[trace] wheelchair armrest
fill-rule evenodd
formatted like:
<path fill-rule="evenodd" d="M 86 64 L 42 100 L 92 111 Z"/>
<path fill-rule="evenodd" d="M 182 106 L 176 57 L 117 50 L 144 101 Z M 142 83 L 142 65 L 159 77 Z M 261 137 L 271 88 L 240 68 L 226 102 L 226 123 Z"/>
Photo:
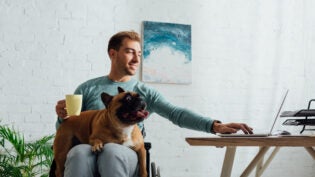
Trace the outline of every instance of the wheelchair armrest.
<path fill-rule="evenodd" d="M 144 144 L 145 148 L 147 151 L 151 149 L 152 146 L 150 142 L 145 142 Z"/>
<path fill-rule="evenodd" d="M 146 168 L 148 175 L 148 177 L 150 177 L 150 154 L 149 150 L 150 150 L 152 146 L 150 142 L 146 142 L 145 141 L 144 146 L 146 150 Z"/>

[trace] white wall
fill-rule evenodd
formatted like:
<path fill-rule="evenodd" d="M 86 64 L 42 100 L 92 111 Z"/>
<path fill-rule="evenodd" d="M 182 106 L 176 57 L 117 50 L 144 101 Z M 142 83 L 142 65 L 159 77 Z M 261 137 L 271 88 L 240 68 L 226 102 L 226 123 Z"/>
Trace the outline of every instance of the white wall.
<path fill-rule="evenodd" d="M 315 2 L 310 0 L 289 0 L 285 1 L 271 0 L 240 0 L 236 1 L 220 0 L 170 0 L 166 1 L 140 0 L 129 1 L 125 0 L 91 1 L 79 0 L 57 1 L 39 0 L 0 0 L 0 114 L 1 124 L 8 124 L 23 132 L 28 140 L 54 133 L 55 114 L 54 109 L 57 100 L 62 99 L 65 94 L 72 93 L 78 84 L 90 78 L 107 74 L 109 70 L 109 60 L 106 53 L 107 41 L 111 35 L 121 30 L 133 30 L 141 32 L 141 21 L 156 21 L 188 24 L 192 24 L 193 84 L 186 85 L 150 84 L 159 90 L 173 103 L 226 122 L 236 121 L 248 123 L 257 130 L 268 129 L 285 89 L 289 88 L 290 92 L 283 110 L 293 110 L 306 107 L 308 99 L 315 98 L 314 66 L 315 62 Z M 148 135 L 147 140 L 153 142 L 152 159 L 160 166 L 163 177 L 215 177 L 220 175 L 225 148 L 203 147 L 191 147 L 185 141 L 186 136 L 211 136 L 208 134 L 180 128 L 154 114 L 146 123 Z M 314 177 L 315 163 L 303 148 L 282 148 L 263 176 Z M 239 176 L 258 149 L 251 147 L 238 148 L 232 176 Z M 276 129 L 288 129 L 294 133 L 299 131 L 299 127 L 282 127 L 283 118 L 276 124 Z"/>

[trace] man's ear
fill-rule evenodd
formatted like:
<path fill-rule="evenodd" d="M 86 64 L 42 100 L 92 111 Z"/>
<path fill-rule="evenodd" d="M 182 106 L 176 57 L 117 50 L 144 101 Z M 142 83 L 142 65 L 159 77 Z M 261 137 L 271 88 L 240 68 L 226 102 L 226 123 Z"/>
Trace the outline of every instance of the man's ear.
<path fill-rule="evenodd" d="M 101 98 L 106 108 L 107 108 L 113 97 L 113 96 L 110 95 L 104 92 L 101 94 Z"/>
<path fill-rule="evenodd" d="M 111 59 L 115 56 L 117 51 L 113 49 L 109 49 L 108 54 Z"/>

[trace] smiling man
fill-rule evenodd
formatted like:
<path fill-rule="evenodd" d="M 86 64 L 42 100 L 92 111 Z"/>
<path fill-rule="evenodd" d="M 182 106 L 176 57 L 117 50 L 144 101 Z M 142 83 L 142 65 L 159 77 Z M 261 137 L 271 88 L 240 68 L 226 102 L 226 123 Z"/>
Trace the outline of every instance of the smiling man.
<path fill-rule="evenodd" d="M 108 52 L 111 62 L 111 67 L 110 72 L 107 76 L 103 76 L 86 81 L 77 87 L 74 94 L 82 94 L 83 98 L 82 111 L 105 109 L 100 96 L 103 91 L 113 95 L 117 95 L 117 87 L 120 87 L 127 91 L 132 91 L 136 92 L 144 99 L 147 104 L 147 110 L 151 113 L 156 113 L 181 127 L 188 128 L 194 130 L 212 133 L 234 133 L 241 129 L 245 134 L 252 133 L 252 128 L 243 123 L 228 123 L 224 124 L 219 121 L 206 116 L 201 115 L 187 109 L 176 106 L 167 101 L 158 91 L 131 77 L 136 74 L 141 62 L 141 40 L 138 33 L 131 31 L 123 31 L 114 35 L 109 41 L 108 48 Z M 100 175 L 103 177 L 138 177 L 138 161 L 136 153 L 127 147 L 117 144 L 109 143 L 104 146 L 103 151 L 99 155 L 92 154 L 90 145 L 85 144 L 81 144 L 74 147 L 69 151 L 65 165 L 64 177 L 90 177 Z M 66 118 L 65 100 L 59 100 L 56 106 L 56 112 L 58 116 L 56 127 L 58 128 L 60 123 Z M 137 125 L 143 130 L 143 121 Z"/>
<path fill-rule="evenodd" d="M 137 35 L 133 34 L 135 35 L 130 38 L 126 38 L 120 42 L 119 40 L 113 40 L 113 37 L 108 47 L 108 53 L 111 60 L 111 70 L 109 76 L 110 79 L 114 81 L 120 82 L 124 82 L 129 81 L 131 76 L 135 75 L 140 64 L 141 60 L 141 52 L 140 39 Z"/>

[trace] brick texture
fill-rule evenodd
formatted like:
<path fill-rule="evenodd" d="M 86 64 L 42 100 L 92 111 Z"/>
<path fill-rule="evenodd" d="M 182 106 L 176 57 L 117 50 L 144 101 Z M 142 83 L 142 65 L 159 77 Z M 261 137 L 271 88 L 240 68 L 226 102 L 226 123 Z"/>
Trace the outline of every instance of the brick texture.
<path fill-rule="evenodd" d="M 133 30 L 141 32 L 141 21 L 173 22 L 192 25 L 192 33 L 193 83 L 189 85 L 161 84 L 149 84 L 159 90 L 173 103 L 193 110 L 224 122 L 246 122 L 257 130 L 268 129 L 279 105 L 282 94 L 286 88 L 291 89 L 283 110 L 292 110 L 305 108 L 309 99 L 315 98 L 314 65 L 315 59 L 315 2 L 294 0 L 282 1 L 172 0 L 164 1 L 142 0 L 129 1 L 125 0 L 95 1 L 73 0 L 64 1 L 32 0 L 0 0 L 0 123 L 11 125 L 25 134 L 27 141 L 56 132 L 54 125 L 56 117 L 54 110 L 56 102 L 63 98 L 65 94 L 72 93 L 78 84 L 88 79 L 108 73 L 110 63 L 106 52 L 107 42 L 110 36 L 120 30 Z M 161 167 L 162 177 L 219 177 L 224 155 L 224 148 L 204 147 L 191 147 L 183 140 L 188 136 L 211 136 L 208 134 L 180 128 L 155 114 L 145 122 L 147 129 L 147 141 L 153 142 L 152 159 Z M 272 177 L 281 176 L 293 177 L 297 176 L 314 177 L 314 161 L 303 148 L 283 148 L 266 171 L 266 176 Z M 232 176 L 238 177 L 258 149 L 247 147 L 238 149 Z M 283 120 L 279 119 L 275 129 L 287 129 L 294 133 L 298 132 L 301 127 L 282 127 Z M 135 77 L 140 78 L 138 73 Z"/>

